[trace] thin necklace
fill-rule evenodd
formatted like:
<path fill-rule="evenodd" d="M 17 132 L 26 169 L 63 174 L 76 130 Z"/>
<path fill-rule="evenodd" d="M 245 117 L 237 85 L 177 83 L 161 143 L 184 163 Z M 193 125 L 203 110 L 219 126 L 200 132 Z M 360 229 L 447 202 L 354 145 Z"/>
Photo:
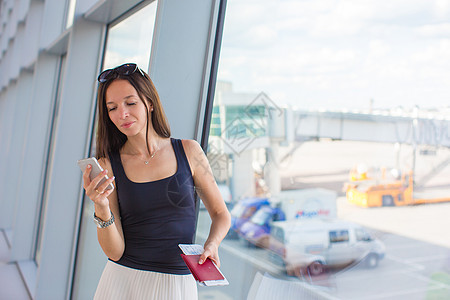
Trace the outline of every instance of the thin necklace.
<path fill-rule="evenodd" d="M 144 161 L 145 165 L 148 165 L 149 163 L 149 161 L 150 160 L 155 156 L 159 149 L 159 147 L 157 147 L 156 152 L 155 150 L 153 154 L 151 154 L 151 155 L 149 160 L 147 160 Z"/>
<path fill-rule="evenodd" d="M 151 160 L 153 157 L 154 157 L 156 153 L 159 149 L 155 151 L 150 157 Z M 149 161 L 150 160 L 148 160 L 144 161 L 145 164 L 148 165 Z"/>

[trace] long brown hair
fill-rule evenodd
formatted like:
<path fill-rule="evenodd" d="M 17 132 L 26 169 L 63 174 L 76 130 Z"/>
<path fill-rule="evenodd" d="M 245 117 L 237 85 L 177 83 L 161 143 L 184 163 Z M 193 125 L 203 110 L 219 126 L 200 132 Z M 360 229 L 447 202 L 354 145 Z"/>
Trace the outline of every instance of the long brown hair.
<path fill-rule="evenodd" d="M 103 83 L 99 83 L 97 98 L 98 116 L 98 123 L 96 143 L 96 158 L 108 157 L 108 153 L 116 152 L 120 150 L 127 140 L 127 136 L 119 130 L 109 118 L 105 97 L 107 89 L 114 80 L 120 79 L 127 80 L 136 90 L 141 100 L 147 109 L 147 125 L 149 118 L 149 104 L 153 105 L 153 111 L 151 115 L 151 121 L 154 129 L 159 136 L 166 138 L 171 137 L 170 127 L 165 114 L 157 91 L 153 83 L 148 74 L 141 70 L 142 74 L 138 71 L 128 75 L 122 75 L 115 73 L 116 77 Z M 148 124 L 147 126 L 146 133 L 147 149 L 149 152 L 148 139 Z"/>

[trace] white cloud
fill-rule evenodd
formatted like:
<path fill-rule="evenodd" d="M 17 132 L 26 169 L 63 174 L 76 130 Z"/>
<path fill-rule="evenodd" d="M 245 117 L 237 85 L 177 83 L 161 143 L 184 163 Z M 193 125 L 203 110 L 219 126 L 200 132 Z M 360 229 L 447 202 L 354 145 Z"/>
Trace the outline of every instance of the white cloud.
<path fill-rule="evenodd" d="M 258 47 L 266 45 L 270 45 L 275 38 L 277 38 L 277 31 L 272 28 L 271 27 L 264 24 L 262 24 L 250 28 L 248 31 L 243 34 L 243 38 L 247 41 L 247 43 L 253 46 L 254 47 Z"/>
<path fill-rule="evenodd" d="M 434 3 L 434 7 L 433 11 L 436 17 L 443 20 L 448 20 L 448 18 L 450 14 L 450 2 L 447 0 L 435 0 Z"/>
<path fill-rule="evenodd" d="M 429 38 L 438 37 L 449 37 L 450 35 L 450 23 L 443 23 L 439 24 L 429 24 L 422 26 L 421 26 L 414 30 L 418 33 L 416 34 L 426 37 L 431 37 Z"/>
<path fill-rule="evenodd" d="M 369 43 L 369 52 L 368 56 L 371 57 L 379 58 L 383 56 L 385 56 L 390 52 L 391 48 L 391 47 L 387 42 L 383 40 L 375 39 L 376 40 L 371 40 Z"/>
<path fill-rule="evenodd" d="M 449 68 L 450 68 L 450 38 L 442 38 L 444 39 L 435 40 L 431 43 L 427 44 L 427 46 L 421 51 L 416 52 L 411 54 L 410 58 L 411 62 L 421 66 L 428 69 L 432 68 L 437 69 L 444 69 L 439 72 L 436 72 L 436 76 L 440 74 Z"/>
<path fill-rule="evenodd" d="M 254 92 L 264 91 L 272 97 L 276 96 L 285 101 L 320 106 L 326 105 L 353 108 L 363 105 L 367 106 L 369 99 L 374 98 L 376 106 L 395 107 L 401 105 L 407 107 L 411 105 L 430 106 L 448 103 L 450 70 L 450 23 L 441 21 L 443 15 L 450 17 L 450 1 L 408 0 L 325 0 L 319 1 L 307 0 L 283 1 L 229 0 L 219 72 L 219 77 L 232 81 L 236 90 Z M 435 13 L 437 8 L 446 10 L 439 14 Z"/>

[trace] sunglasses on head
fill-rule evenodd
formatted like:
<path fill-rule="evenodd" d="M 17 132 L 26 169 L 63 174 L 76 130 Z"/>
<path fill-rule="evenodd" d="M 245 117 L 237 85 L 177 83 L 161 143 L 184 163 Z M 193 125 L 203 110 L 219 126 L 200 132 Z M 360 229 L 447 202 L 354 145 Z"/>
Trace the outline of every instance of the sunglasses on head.
<path fill-rule="evenodd" d="M 127 76 L 132 74 L 136 72 L 137 71 L 143 76 L 145 75 L 144 74 L 140 68 L 134 63 L 126 63 L 128 64 L 124 64 L 112 69 L 108 69 L 101 72 L 97 79 L 101 83 L 103 83 L 111 79 L 113 75 L 123 75 Z"/>

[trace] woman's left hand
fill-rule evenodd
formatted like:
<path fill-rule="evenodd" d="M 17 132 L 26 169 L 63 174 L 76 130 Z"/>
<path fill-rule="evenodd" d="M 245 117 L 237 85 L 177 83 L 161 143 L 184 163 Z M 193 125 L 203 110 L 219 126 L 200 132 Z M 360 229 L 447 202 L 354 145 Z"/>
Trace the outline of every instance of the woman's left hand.
<path fill-rule="evenodd" d="M 215 244 L 211 242 L 207 242 L 204 246 L 204 251 L 200 257 L 199 262 L 199 264 L 203 264 L 206 260 L 207 258 L 211 259 L 220 269 L 220 262 L 218 252 L 218 245 Z"/>

